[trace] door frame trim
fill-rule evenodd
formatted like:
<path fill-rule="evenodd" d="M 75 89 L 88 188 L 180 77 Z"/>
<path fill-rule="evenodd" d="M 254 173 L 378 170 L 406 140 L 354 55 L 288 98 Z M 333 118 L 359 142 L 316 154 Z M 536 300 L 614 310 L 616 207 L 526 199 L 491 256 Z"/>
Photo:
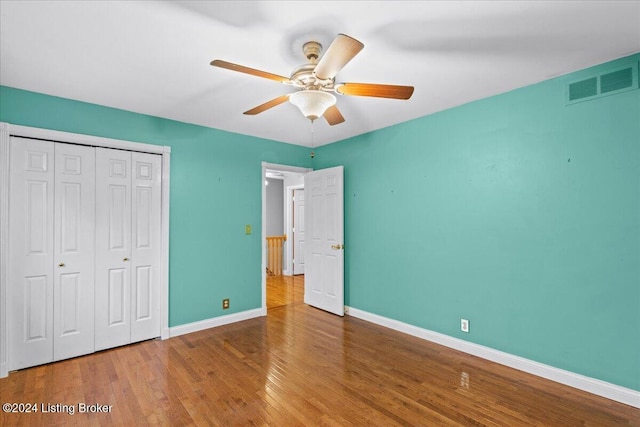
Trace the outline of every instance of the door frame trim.
<path fill-rule="evenodd" d="M 157 154 L 162 155 L 161 222 L 161 254 L 162 258 L 161 289 L 161 339 L 170 338 L 169 319 L 169 214 L 170 161 L 171 147 L 106 138 L 102 137 L 23 126 L 0 122 L 0 378 L 7 377 L 10 364 L 10 355 L 8 349 L 8 335 L 11 325 L 11 319 L 7 316 L 8 286 L 8 233 L 9 193 L 10 137 L 13 136 L 98 147 L 111 148 Z"/>
<path fill-rule="evenodd" d="M 313 170 L 312 168 L 270 163 L 262 161 L 261 166 L 262 170 L 261 175 L 261 216 L 261 249 L 262 258 L 261 267 L 261 308 L 262 316 L 267 316 L 266 295 L 266 279 L 267 257 L 266 234 L 266 189 L 264 184 L 266 179 L 266 170 L 268 169 L 305 174 Z"/>

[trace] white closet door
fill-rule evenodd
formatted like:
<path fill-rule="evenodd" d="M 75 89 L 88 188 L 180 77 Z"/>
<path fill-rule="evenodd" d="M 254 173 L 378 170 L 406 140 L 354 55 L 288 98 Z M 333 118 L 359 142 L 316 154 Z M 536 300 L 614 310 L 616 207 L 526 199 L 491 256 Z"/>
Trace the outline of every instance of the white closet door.
<path fill-rule="evenodd" d="M 12 137 L 10 142 L 9 235 L 8 298 L 10 370 L 20 369 L 160 336 L 161 332 L 160 307 L 161 303 L 162 247 L 161 213 L 162 205 L 162 156 L 119 150 Z"/>
<path fill-rule="evenodd" d="M 133 184 L 132 197 L 132 224 L 131 281 L 132 285 L 131 306 L 132 323 L 131 328 L 131 343 L 160 336 L 160 306 L 161 246 L 161 156 L 150 154 L 133 152 L 132 157 L 132 180 Z"/>
<path fill-rule="evenodd" d="M 91 147 L 62 144 L 55 144 L 55 181 L 54 250 L 54 299 L 53 303 L 54 323 L 54 360 L 58 360 L 94 352 L 94 302 L 95 192 L 95 149 Z"/>
<path fill-rule="evenodd" d="M 95 351 L 131 343 L 131 289 L 130 285 L 131 267 L 131 152 L 112 149 L 96 148 L 96 223 L 95 330 Z"/>
<path fill-rule="evenodd" d="M 51 362 L 53 358 L 53 271 L 54 253 L 53 249 L 54 183 L 54 146 L 53 142 L 12 137 L 10 144 L 10 190 L 9 201 L 10 205 L 9 224 L 9 291 L 10 297 L 9 310 L 13 325 L 9 332 L 12 354 L 10 370 Z"/>

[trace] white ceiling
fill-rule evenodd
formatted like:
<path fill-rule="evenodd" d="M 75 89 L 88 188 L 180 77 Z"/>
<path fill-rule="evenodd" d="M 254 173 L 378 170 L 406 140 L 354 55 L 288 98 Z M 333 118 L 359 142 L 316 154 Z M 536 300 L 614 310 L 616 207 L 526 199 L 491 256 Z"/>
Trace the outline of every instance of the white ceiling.
<path fill-rule="evenodd" d="M 285 103 L 256 116 L 243 116 L 242 112 L 294 89 L 273 81 L 210 66 L 212 59 L 221 59 L 285 76 L 306 61 L 301 52 L 302 43 L 314 39 L 327 47 L 339 32 L 363 41 L 365 48 L 336 76 L 336 82 L 358 82 L 415 85 L 415 93 L 409 101 L 359 97 L 338 96 L 338 105 L 347 122 L 331 127 L 322 119 L 314 123 L 314 146 L 318 146 L 402 122 L 640 51 L 640 2 L 634 1 L 324 1 L 320 2 L 302 1 L 0 1 L 0 84 L 263 138 L 307 146 L 311 144 L 310 124 L 292 104 Z"/>

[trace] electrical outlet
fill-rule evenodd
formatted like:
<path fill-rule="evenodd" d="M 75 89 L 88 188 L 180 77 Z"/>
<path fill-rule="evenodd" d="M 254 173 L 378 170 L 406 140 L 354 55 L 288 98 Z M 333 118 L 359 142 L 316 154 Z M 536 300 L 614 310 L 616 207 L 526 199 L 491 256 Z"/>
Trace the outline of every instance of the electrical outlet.
<path fill-rule="evenodd" d="M 469 320 L 465 319 L 461 319 L 460 326 L 462 332 L 470 333 L 469 332 Z"/>
<path fill-rule="evenodd" d="M 228 299 L 223 299 L 222 302 L 222 308 L 224 309 L 228 309 L 230 305 L 230 300 Z"/>

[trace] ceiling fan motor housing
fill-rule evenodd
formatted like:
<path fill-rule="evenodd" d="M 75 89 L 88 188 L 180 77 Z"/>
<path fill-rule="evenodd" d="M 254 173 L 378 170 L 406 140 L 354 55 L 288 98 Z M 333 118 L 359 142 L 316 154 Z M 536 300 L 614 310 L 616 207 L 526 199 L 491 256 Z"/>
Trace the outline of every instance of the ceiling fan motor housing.
<path fill-rule="evenodd" d="M 309 63 L 301 65 L 294 70 L 290 77 L 290 79 L 295 87 L 302 89 L 319 90 L 331 90 L 333 87 L 334 79 L 319 79 L 314 73 L 318 60 L 322 52 L 322 46 L 320 43 L 313 41 L 309 41 L 304 44 L 302 50 Z"/>
<path fill-rule="evenodd" d="M 319 58 L 322 51 L 322 46 L 320 43 L 313 41 L 309 41 L 303 45 L 303 53 L 305 57 L 312 63 L 316 63 Z"/>

